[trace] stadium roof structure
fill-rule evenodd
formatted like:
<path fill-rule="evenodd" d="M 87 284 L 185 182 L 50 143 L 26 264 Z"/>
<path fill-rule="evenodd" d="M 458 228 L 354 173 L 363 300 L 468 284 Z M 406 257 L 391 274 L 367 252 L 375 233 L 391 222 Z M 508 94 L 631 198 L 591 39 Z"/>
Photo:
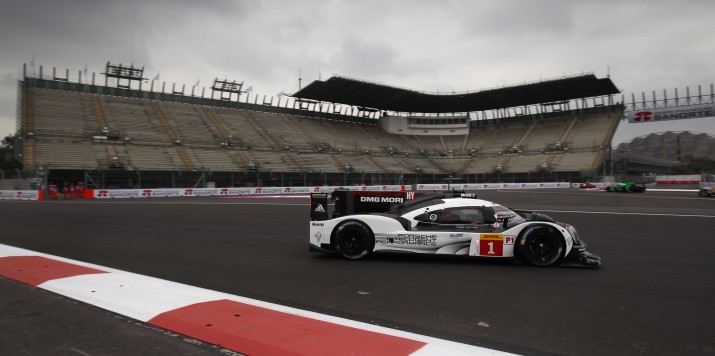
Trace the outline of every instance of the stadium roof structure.
<path fill-rule="evenodd" d="M 446 94 L 421 92 L 337 76 L 332 77 L 325 81 L 316 80 L 291 96 L 301 99 L 337 103 L 373 109 L 399 112 L 420 113 L 439 113 L 472 112 L 540 104 L 558 103 L 576 99 L 614 95 L 620 92 L 610 78 L 598 78 L 592 74 L 588 74 L 519 85 L 474 92 Z"/>

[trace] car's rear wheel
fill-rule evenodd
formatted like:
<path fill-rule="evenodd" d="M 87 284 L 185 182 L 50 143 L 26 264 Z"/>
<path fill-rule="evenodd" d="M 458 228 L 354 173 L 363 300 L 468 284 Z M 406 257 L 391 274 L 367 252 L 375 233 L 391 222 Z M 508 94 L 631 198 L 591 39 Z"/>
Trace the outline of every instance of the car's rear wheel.
<path fill-rule="evenodd" d="M 702 197 L 706 197 L 710 196 L 710 191 L 706 189 L 702 189 L 699 191 L 699 195 Z"/>
<path fill-rule="evenodd" d="M 516 246 L 516 257 L 522 262 L 530 265 L 539 266 L 549 266 L 558 263 L 563 257 L 565 249 L 565 242 L 563 237 L 554 227 L 547 225 L 531 225 L 522 231 L 519 236 Z"/>
<path fill-rule="evenodd" d="M 336 252 L 346 259 L 355 260 L 363 258 L 369 255 L 373 250 L 375 242 L 374 235 L 367 225 L 359 221 L 353 220 L 349 220 L 340 224 L 335 230 L 334 241 Z"/>

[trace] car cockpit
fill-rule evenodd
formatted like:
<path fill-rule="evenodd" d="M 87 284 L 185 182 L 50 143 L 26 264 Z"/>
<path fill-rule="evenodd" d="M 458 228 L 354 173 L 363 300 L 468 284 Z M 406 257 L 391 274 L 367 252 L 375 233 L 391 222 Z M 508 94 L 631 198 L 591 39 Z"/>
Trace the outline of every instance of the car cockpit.
<path fill-rule="evenodd" d="M 496 228 L 495 226 L 498 222 L 493 208 L 485 206 L 469 206 L 467 207 L 453 207 L 430 211 L 428 210 L 414 218 L 418 222 L 415 228 L 417 230 L 487 230 L 492 231 Z"/>

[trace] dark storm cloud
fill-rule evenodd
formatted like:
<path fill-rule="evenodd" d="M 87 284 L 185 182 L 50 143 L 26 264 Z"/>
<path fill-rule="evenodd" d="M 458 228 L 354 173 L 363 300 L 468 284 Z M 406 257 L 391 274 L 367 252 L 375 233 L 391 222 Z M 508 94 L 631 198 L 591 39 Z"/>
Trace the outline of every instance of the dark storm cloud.
<path fill-rule="evenodd" d="M 355 76 L 366 78 L 385 77 L 396 78 L 420 69 L 425 70 L 426 64 L 413 62 L 407 57 L 401 57 L 399 51 L 391 45 L 387 43 L 378 41 L 370 41 L 354 37 L 345 39 L 339 48 L 329 59 L 330 64 L 335 67 L 342 69 L 344 75 Z"/>
<path fill-rule="evenodd" d="M 69 67 L 73 78 L 86 64 L 89 72 L 101 73 L 107 61 L 145 66 L 145 76 L 151 78 L 160 73 L 162 82 L 192 85 L 198 80 L 207 87 L 214 78 L 242 81 L 254 87 L 254 93 L 271 96 L 280 91 L 292 92 L 298 89 L 298 72 L 304 85 L 317 78 L 338 74 L 415 90 L 438 91 L 460 91 L 477 90 L 591 71 L 601 77 L 609 73 L 617 86 L 631 92 L 658 90 L 713 83 L 711 58 L 715 57 L 715 46 L 709 38 L 715 1 L 700 0 L 678 1 L 655 0 L 651 1 L 483 0 L 370 0 L 358 1 L 336 0 L 229 0 L 217 1 L 167 0 L 145 1 L 27 0 L 4 2 L 0 17 L 0 132 L 13 131 L 15 119 L 16 79 L 21 77 L 22 64 L 33 60 L 48 73 L 54 66 L 63 73 Z"/>
<path fill-rule="evenodd" d="M 13 11 L 3 11 L 0 16 L 4 28 L 22 28 L 22 36 L 28 36 L 33 40 L 40 40 L 44 42 L 61 41 L 77 41 L 81 42 L 98 40 L 110 42 L 114 38 L 136 31 L 137 27 L 151 22 L 158 23 L 165 23 L 171 21 L 172 15 L 167 16 L 167 10 L 171 11 L 166 1 L 144 3 L 136 1 L 73 1 L 37 1 L 13 2 Z M 16 16 L 21 12 L 23 16 Z"/>
<path fill-rule="evenodd" d="M 16 77 L 15 76 L 11 74 L 6 73 L 0 75 L 0 87 L 5 88 L 11 88 L 17 85 L 18 81 Z"/>
<path fill-rule="evenodd" d="M 185 26 L 201 26 L 202 18 L 208 21 L 216 17 L 230 18 L 234 22 L 245 16 L 250 16 L 250 10 L 255 7 L 250 2 L 214 1 L 203 2 L 162 0 L 156 1 L 89 1 L 71 0 L 69 1 L 30 1 L 13 3 L 14 11 L 3 11 L 0 15 L 1 27 L 8 29 L 16 28 L 21 30 L 13 32 L 11 36 L 4 35 L 3 41 L 37 54 L 38 60 L 52 56 L 53 60 L 45 65 L 67 65 L 70 58 L 103 57 L 108 60 L 132 60 L 132 55 L 144 53 L 156 43 L 171 37 Z M 56 57 L 63 59 L 57 64 Z M 25 53 L 26 59 L 30 53 Z"/>
<path fill-rule="evenodd" d="M 523 36 L 542 36 L 565 35 L 574 29 L 574 23 L 573 12 L 577 2 L 565 0 L 543 0 L 539 1 L 523 0 L 516 1 L 476 2 L 467 2 L 457 1 L 452 4 L 460 5 L 456 13 L 466 34 L 482 37 L 493 37 L 497 39 L 506 37 Z"/>

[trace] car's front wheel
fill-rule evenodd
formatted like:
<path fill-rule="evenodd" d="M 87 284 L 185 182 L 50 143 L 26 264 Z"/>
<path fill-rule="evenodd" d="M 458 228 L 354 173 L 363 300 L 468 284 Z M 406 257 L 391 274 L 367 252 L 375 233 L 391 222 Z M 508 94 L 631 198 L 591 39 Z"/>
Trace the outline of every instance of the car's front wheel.
<path fill-rule="evenodd" d="M 702 197 L 709 197 L 711 194 L 709 190 L 707 189 L 702 189 L 699 191 L 699 195 Z"/>
<path fill-rule="evenodd" d="M 523 230 L 519 235 L 516 246 L 516 256 L 521 262 L 536 266 L 549 266 L 558 263 L 563 257 L 565 249 L 565 242 L 563 236 L 551 225 L 532 225 Z"/>
<path fill-rule="evenodd" d="M 365 257 L 371 253 L 374 247 L 375 242 L 374 235 L 367 225 L 359 221 L 353 220 L 349 220 L 342 223 L 336 228 L 334 238 L 335 251 L 346 259 L 355 260 L 360 259 Z"/>

